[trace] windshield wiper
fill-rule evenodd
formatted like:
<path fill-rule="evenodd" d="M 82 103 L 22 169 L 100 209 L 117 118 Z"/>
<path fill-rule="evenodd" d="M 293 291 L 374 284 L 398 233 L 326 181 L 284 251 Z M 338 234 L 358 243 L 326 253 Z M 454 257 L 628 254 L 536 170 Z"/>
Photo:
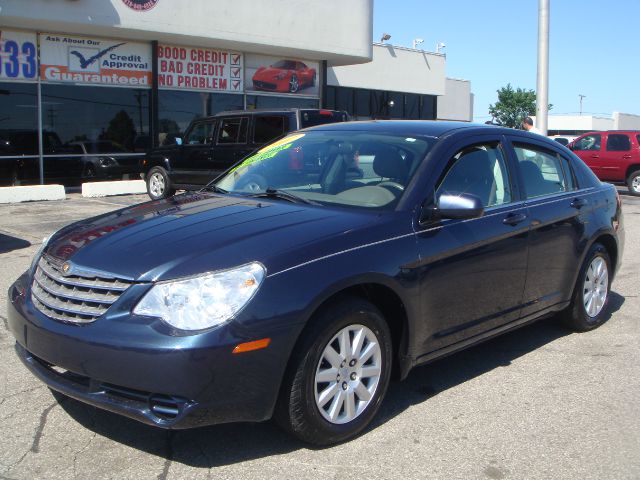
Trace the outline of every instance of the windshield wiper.
<path fill-rule="evenodd" d="M 209 190 L 212 191 L 216 193 L 225 194 L 229 193 L 227 190 L 223 189 L 212 183 L 206 185 L 198 191 L 201 192 L 205 190 Z"/>
<path fill-rule="evenodd" d="M 270 198 L 279 198 L 287 200 L 294 203 L 302 203 L 314 205 L 321 205 L 320 203 L 301 197 L 287 191 L 279 189 L 268 187 L 264 192 L 260 192 L 249 195 L 250 197 L 255 198 L 265 197 Z"/>

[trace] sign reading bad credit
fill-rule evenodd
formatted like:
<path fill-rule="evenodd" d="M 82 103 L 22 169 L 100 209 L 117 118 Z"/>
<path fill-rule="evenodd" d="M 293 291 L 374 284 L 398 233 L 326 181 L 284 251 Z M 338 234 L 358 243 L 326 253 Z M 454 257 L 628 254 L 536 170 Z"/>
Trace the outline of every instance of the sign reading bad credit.
<path fill-rule="evenodd" d="M 151 83 L 151 45 L 142 43 L 52 34 L 40 34 L 40 75 L 43 80 L 72 83 L 137 87 L 149 87 Z"/>
<path fill-rule="evenodd" d="M 206 48 L 199 48 L 158 45 L 158 83 L 160 88 L 211 91 L 243 92 L 243 55 L 239 53 Z"/>

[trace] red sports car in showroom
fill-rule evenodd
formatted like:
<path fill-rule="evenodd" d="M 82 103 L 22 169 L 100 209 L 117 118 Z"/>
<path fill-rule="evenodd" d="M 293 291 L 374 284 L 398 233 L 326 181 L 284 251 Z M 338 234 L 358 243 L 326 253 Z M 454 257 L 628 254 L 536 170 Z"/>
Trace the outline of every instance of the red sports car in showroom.
<path fill-rule="evenodd" d="M 262 66 L 258 68 L 252 79 L 254 89 L 271 91 L 296 93 L 301 88 L 309 87 L 315 85 L 316 75 L 316 70 L 299 61 L 287 60 L 281 60 L 268 67 Z"/>

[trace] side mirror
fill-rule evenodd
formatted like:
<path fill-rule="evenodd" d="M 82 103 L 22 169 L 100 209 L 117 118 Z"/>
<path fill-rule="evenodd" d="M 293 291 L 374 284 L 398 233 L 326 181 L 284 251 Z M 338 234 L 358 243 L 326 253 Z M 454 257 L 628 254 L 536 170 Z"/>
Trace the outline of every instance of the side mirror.
<path fill-rule="evenodd" d="M 438 198 L 435 206 L 425 209 L 422 215 L 421 222 L 442 219 L 468 219 L 481 217 L 484 212 L 484 207 L 480 198 L 475 195 L 467 193 L 444 191 Z"/>

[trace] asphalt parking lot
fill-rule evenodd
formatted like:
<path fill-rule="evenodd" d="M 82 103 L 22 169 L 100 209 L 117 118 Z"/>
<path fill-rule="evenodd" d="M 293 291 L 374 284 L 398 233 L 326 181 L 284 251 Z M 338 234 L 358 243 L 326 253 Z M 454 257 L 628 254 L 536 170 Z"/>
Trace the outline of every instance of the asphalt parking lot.
<path fill-rule="evenodd" d="M 610 321 L 593 332 L 575 335 L 551 320 L 542 321 L 427 366 L 414 369 L 406 381 L 392 384 L 377 420 L 362 436 L 348 443 L 327 449 L 312 449 L 288 437 L 271 424 L 233 424 L 169 433 L 53 394 L 24 368 L 13 351 L 14 340 L 6 327 L 6 291 L 13 280 L 27 268 L 43 237 L 72 221 L 146 200 L 144 195 L 86 199 L 72 193 L 66 201 L 0 205 L 0 395 L 0 478 L 17 479 L 52 478 L 190 478 L 319 478 L 550 479 L 640 479 L 640 331 L 638 287 L 640 258 L 640 197 L 629 197 L 622 189 L 627 242 L 622 267 L 613 285 Z"/>

